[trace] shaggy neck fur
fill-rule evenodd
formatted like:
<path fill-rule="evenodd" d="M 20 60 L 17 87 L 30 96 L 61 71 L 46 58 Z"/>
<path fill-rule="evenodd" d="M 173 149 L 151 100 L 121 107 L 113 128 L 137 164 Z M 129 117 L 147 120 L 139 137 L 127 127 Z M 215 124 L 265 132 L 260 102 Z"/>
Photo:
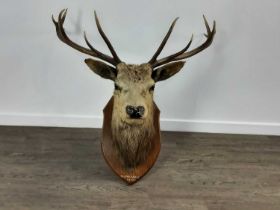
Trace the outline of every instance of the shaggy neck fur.
<path fill-rule="evenodd" d="M 113 124 L 112 130 L 114 145 L 117 149 L 118 155 L 122 161 L 123 165 L 130 168 L 138 165 L 145 160 L 151 148 L 151 139 L 154 134 L 154 126 L 152 120 L 148 120 L 142 124 L 138 125 L 128 124 L 123 121 L 119 121 L 118 116 L 114 116 L 113 121 L 112 126 Z"/>

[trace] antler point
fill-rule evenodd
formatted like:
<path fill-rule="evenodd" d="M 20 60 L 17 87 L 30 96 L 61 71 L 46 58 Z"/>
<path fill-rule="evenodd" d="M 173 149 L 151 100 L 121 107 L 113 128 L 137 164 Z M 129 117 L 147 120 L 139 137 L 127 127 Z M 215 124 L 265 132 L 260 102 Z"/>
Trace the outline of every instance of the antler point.
<path fill-rule="evenodd" d="M 67 7 L 65 10 L 64 8 L 64 16 L 66 16 L 68 9 Z"/>
<path fill-rule="evenodd" d="M 52 20 L 55 24 L 56 22 L 54 18 L 54 15 L 52 13 Z"/>
<path fill-rule="evenodd" d="M 94 15 L 96 19 L 98 19 L 96 10 L 94 10 Z"/>
<path fill-rule="evenodd" d="M 172 25 L 174 25 L 177 21 L 179 18 L 180 17 L 176 17 L 173 22 Z"/>

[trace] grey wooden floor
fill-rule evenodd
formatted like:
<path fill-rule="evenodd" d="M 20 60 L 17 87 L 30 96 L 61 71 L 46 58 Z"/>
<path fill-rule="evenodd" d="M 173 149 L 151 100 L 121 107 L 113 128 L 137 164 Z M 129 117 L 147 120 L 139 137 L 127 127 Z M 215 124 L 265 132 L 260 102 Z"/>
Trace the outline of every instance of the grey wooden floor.
<path fill-rule="evenodd" d="M 172 210 L 179 209 L 202 210 L 280 210 L 280 137 L 232 135 L 189 133 L 162 132 L 162 150 L 158 161 L 151 171 L 139 182 L 132 186 L 127 186 L 110 171 L 101 155 L 100 146 L 101 129 L 44 128 L 26 127 L 0 127 L 0 210 L 13 209 L 17 210 L 74 209 L 80 210 L 85 209 L 96 210 L 119 209 Z"/>

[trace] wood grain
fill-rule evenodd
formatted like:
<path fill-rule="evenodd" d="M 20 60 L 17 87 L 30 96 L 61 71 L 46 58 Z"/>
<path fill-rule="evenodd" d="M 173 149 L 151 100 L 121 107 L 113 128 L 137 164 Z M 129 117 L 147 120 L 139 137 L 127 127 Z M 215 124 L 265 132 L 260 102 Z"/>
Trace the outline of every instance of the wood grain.
<path fill-rule="evenodd" d="M 151 170 L 142 180 L 131 186 L 127 186 L 114 175 L 103 159 L 100 148 L 101 129 L 93 129 L 49 128 L 29 127 L 0 127 L 0 210 L 31 210 L 62 209 L 119 210 L 132 209 L 171 210 L 178 209 L 207 210 L 280 210 L 280 137 L 272 136 L 258 136 L 213 134 L 162 132 L 162 147 L 160 155 L 155 165 Z"/>

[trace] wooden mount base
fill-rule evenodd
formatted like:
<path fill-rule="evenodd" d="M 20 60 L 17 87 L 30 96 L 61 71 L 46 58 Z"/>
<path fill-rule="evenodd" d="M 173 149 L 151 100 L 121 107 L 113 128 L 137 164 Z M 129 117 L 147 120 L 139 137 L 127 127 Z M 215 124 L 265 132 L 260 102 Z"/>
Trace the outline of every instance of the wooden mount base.
<path fill-rule="evenodd" d="M 154 118 L 155 134 L 152 140 L 152 146 L 146 160 L 133 169 L 127 169 L 123 167 L 119 159 L 113 146 L 111 127 L 112 114 L 113 108 L 114 98 L 112 97 L 109 101 L 105 107 L 103 111 L 104 116 L 103 125 L 103 138 L 101 141 L 101 147 L 104 158 L 109 166 L 115 173 L 117 175 L 125 182 L 130 185 L 136 182 L 140 179 L 151 169 L 158 157 L 160 150 L 161 145 L 160 140 L 160 131 L 159 120 L 160 112 L 158 108 L 154 102 Z"/>

